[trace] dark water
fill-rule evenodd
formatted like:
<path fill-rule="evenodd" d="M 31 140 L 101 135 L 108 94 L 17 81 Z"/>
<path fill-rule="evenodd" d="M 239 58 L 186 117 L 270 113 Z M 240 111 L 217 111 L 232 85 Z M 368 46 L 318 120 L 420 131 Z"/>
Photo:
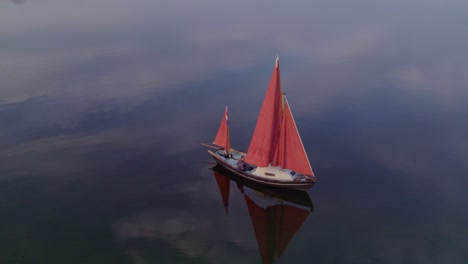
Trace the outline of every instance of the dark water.
<path fill-rule="evenodd" d="M 85 0 L 81 1 L 15 0 L 0 3 L 0 263 L 260 263 L 261 259 L 253 224 L 243 194 L 231 183 L 228 217 L 225 212 L 219 189 L 210 167 L 208 154 L 198 143 L 213 140 L 225 105 L 229 105 L 232 146 L 243 151 L 247 148 L 276 56 L 281 55 L 282 82 L 318 181 L 309 192 L 314 208 L 290 242 L 279 263 L 468 263 L 468 178 L 468 51 L 468 3 L 456 0 L 372 1 L 213 1 Z M 279 201 L 255 196 L 251 197 L 264 207 Z"/>

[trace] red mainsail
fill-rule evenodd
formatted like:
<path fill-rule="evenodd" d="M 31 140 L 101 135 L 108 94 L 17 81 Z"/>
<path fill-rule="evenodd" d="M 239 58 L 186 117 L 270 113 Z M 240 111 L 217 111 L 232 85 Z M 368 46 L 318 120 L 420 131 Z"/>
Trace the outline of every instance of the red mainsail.
<path fill-rule="evenodd" d="M 271 77 L 257 122 L 246 156 L 246 162 L 254 164 L 265 168 L 272 160 L 279 134 L 281 121 L 281 111 L 283 96 L 280 85 L 279 62 L 278 57 Z"/>
<path fill-rule="evenodd" d="M 227 106 L 226 106 L 221 123 L 216 136 L 213 142 L 213 144 L 217 145 L 224 148 L 228 153 L 230 150 L 230 144 L 229 127 L 228 114 L 228 110 Z"/>
<path fill-rule="evenodd" d="M 246 195 L 244 195 L 248 208 L 255 234 L 260 253 L 262 259 L 262 263 L 275 263 L 276 258 L 279 258 L 283 254 L 291 240 L 302 225 L 310 213 L 309 211 L 288 205 L 280 204 L 263 208 L 257 205 L 251 198 Z"/>
<path fill-rule="evenodd" d="M 293 170 L 306 175 L 313 176 L 313 172 L 299 134 L 290 108 L 284 94 L 281 89 L 280 84 L 279 59 L 277 58 L 270 82 L 268 87 L 251 141 L 246 156 L 246 162 L 254 164 L 261 167 L 265 167 L 269 164 Z"/>

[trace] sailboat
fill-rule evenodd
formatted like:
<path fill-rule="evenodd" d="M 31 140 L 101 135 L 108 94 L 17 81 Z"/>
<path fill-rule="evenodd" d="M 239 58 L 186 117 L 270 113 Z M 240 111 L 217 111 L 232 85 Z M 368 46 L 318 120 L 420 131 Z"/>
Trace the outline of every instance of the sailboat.
<path fill-rule="evenodd" d="M 262 262 L 263 263 L 275 263 L 277 259 L 281 257 L 286 250 L 290 242 L 313 210 L 313 205 L 308 194 L 304 190 L 277 189 L 270 187 L 262 187 L 259 185 L 249 185 L 244 188 L 242 178 L 237 177 L 217 164 L 212 169 L 218 185 L 222 198 L 224 207 L 227 215 L 229 200 L 230 180 L 234 181 L 243 195 L 250 216 Z M 261 206 L 259 202 L 263 199 L 268 202 L 268 206 Z M 284 196 L 283 191 L 289 191 L 288 195 Z"/>
<path fill-rule="evenodd" d="M 296 125 L 288 102 L 284 93 L 281 89 L 279 59 L 277 55 L 273 71 L 250 143 L 247 152 L 242 152 L 231 148 L 229 129 L 228 110 L 226 106 L 220 126 L 212 145 L 216 150 L 208 150 L 209 154 L 214 158 L 217 163 L 230 171 L 257 183 L 284 188 L 300 189 L 304 190 L 309 188 L 315 183 L 316 179 L 311 166 Z"/>

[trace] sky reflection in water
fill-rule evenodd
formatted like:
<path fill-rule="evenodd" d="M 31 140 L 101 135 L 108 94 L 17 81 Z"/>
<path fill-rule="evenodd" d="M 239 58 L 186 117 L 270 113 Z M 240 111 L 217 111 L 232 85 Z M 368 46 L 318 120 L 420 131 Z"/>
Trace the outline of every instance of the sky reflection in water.
<path fill-rule="evenodd" d="M 467 106 L 468 92 L 468 35 L 462 27 L 468 23 L 468 4 L 463 1 L 428 0 L 377 2 L 368 0 L 354 1 L 234 2 L 204 1 L 89 1 L 26 1 L 0 2 L 0 124 L 0 243 L 0 263 L 71 263 L 218 262 L 227 258 L 226 263 L 259 262 L 260 256 L 245 203 L 238 193 L 232 195 L 230 207 L 233 213 L 226 218 L 214 177 L 203 162 L 210 158 L 197 143 L 212 141 L 225 105 L 230 107 L 232 145 L 240 150 L 247 148 L 276 54 L 280 54 L 283 88 L 286 92 L 318 181 L 309 193 L 316 207 L 293 239 L 281 259 L 288 263 L 328 262 L 349 263 L 464 263 L 468 261 L 466 252 L 468 212 L 466 202 L 468 140 Z"/>

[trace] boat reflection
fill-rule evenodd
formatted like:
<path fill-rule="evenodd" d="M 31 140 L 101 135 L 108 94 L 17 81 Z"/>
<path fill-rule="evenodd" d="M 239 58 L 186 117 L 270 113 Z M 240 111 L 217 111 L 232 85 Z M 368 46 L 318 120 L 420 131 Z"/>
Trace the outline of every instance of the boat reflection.
<path fill-rule="evenodd" d="M 275 263 L 277 259 L 281 257 L 290 242 L 312 211 L 314 207 L 309 195 L 306 191 L 267 187 L 250 182 L 218 165 L 212 168 L 216 180 L 221 194 L 226 214 L 228 216 L 230 187 L 230 182 L 233 180 L 239 190 L 243 195 L 249 212 L 262 261 L 262 263 Z M 254 200 L 269 199 L 270 205 L 263 207 Z M 247 191 L 246 187 L 254 191 Z M 257 195 L 249 194 L 253 193 Z"/>

